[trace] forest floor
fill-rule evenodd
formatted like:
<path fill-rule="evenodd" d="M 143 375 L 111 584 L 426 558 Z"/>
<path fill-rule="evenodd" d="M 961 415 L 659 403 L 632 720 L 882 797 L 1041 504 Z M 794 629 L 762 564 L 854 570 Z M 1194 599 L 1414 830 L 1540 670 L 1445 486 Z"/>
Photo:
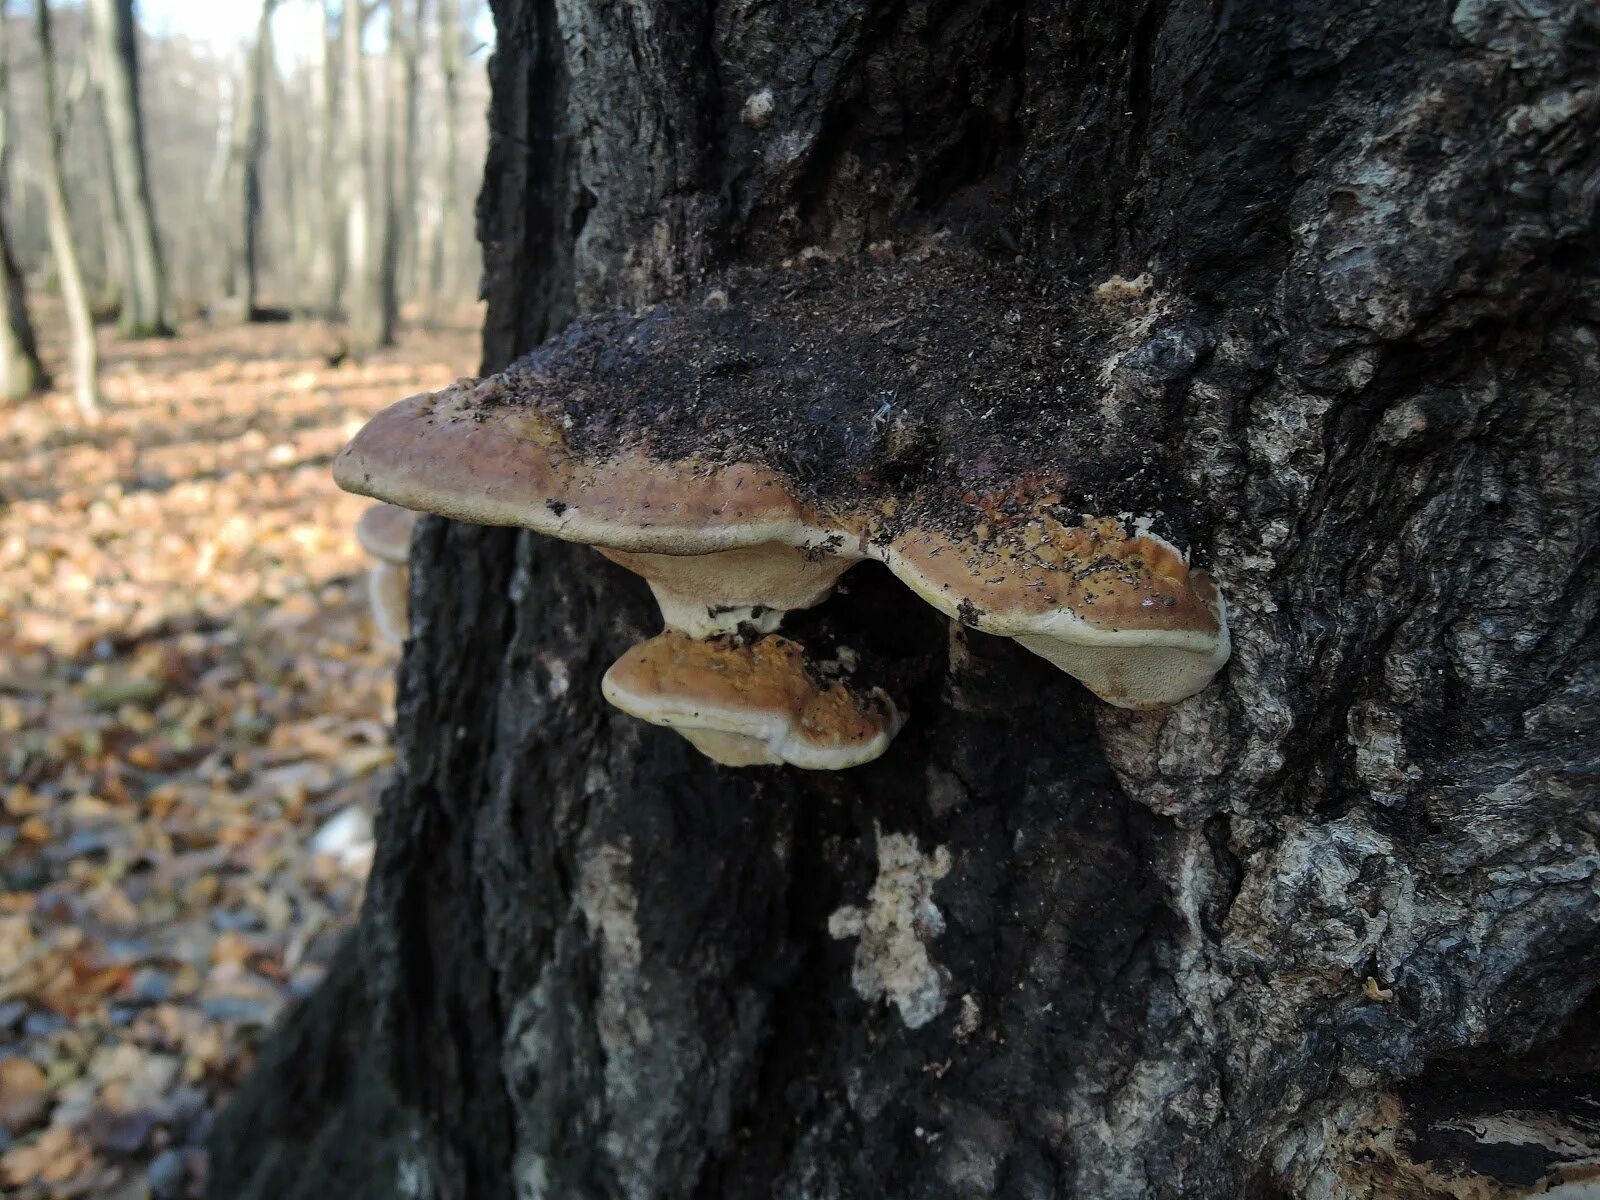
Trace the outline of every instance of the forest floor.
<path fill-rule="evenodd" d="M 315 986 L 358 903 L 371 850 L 371 809 L 391 761 L 388 730 L 398 649 L 381 641 L 364 605 L 364 561 L 351 532 L 367 501 L 338 492 L 327 469 L 334 452 L 377 407 L 475 370 L 478 336 L 463 323 L 460 331 L 414 335 L 363 364 L 327 365 L 328 335 L 301 323 L 225 329 L 194 325 L 172 340 L 104 344 L 106 419 L 96 428 L 81 427 L 63 391 L 0 410 L 0 831 L 0 1194 L 22 1200 L 199 1196 L 205 1180 L 204 1140 L 214 1113 L 249 1067 L 262 1035 L 288 1004 Z"/>

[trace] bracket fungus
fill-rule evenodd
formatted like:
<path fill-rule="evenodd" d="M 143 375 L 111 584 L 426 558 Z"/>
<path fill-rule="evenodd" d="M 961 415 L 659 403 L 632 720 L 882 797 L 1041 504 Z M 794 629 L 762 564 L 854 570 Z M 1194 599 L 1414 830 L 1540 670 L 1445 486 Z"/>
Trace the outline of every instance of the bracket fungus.
<path fill-rule="evenodd" d="M 820 604 L 854 562 L 875 558 L 939 612 L 981 630 L 1013 638 L 1117 706 L 1143 708 L 1174 703 L 1202 690 L 1229 657 L 1225 607 L 1213 580 L 1145 522 L 1103 514 L 1184 512 L 1182 476 L 1165 459 L 1166 402 L 1158 388 L 1117 392 L 1112 426 L 1097 365 L 1126 334 L 1076 287 L 1044 270 L 1000 262 L 947 241 L 899 259 L 884 256 L 733 273 L 702 301 L 585 317 L 499 375 L 408 399 L 377 414 L 335 461 L 336 480 L 347 489 L 468 522 L 517 526 L 592 546 L 650 582 L 668 632 L 613 669 L 606 695 L 640 707 L 624 682 L 638 672 L 758 661 L 784 665 L 801 653 L 734 649 L 778 630 L 786 613 Z M 769 761 L 769 734 L 705 728 L 691 738 L 722 761 Z"/>
<path fill-rule="evenodd" d="M 729 634 L 700 640 L 669 631 L 633 647 L 607 671 L 601 686 L 606 699 L 622 711 L 649 722 L 675 729 L 705 755 L 728 767 L 784 763 L 811 770 L 840 770 L 873 761 L 885 751 L 904 721 L 889 696 L 878 688 L 862 689 L 829 672 L 794 641 L 772 633 L 749 643 Z"/>
<path fill-rule="evenodd" d="M 378 413 L 335 460 L 334 475 L 341 487 L 456 519 L 482 524 L 520 526 L 548 536 L 596 546 L 609 558 L 647 579 L 669 628 L 699 636 L 731 631 L 748 621 L 764 632 L 775 629 L 784 612 L 820 603 L 855 559 L 837 553 L 841 536 L 817 525 L 777 473 L 748 463 L 717 465 L 694 456 L 663 462 L 632 450 L 588 457 L 571 450 L 560 424 L 523 400 L 538 381 L 525 377 L 460 381 L 438 393 L 414 396 Z"/>
<path fill-rule="evenodd" d="M 932 606 L 976 629 L 1009 637 L 1083 683 L 1099 697 L 1118 707 L 1147 708 L 1174 703 L 1200 691 L 1228 659 L 1230 647 L 1222 598 L 1207 572 L 1191 568 L 1178 548 L 1135 525 L 1131 534 L 1120 520 L 1089 517 L 1072 527 L 1045 513 L 1000 532 L 983 523 L 961 540 L 935 530 L 915 529 L 898 537 L 879 554 L 896 575 Z"/>
<path fill-rule="evenodd" d="M 368 591 L 375 621 L 381 634 L 391 642 L 402 643 L 409 632 L 408 603 L 409 577 L 408 561 L 411 535 L 419 514 L 389 503 L 378 503 L 368 508 L 356 524 L 356 537 L 363 550 L 376 560 L 368 575 Z"/>

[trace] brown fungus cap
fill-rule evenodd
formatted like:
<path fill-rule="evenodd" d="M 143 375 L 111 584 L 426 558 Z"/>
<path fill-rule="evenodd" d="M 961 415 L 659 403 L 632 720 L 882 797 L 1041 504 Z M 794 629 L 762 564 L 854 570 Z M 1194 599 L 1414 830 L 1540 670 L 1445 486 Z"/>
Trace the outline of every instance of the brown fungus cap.
<path fill-rule="evenodd" d="M 559 427 L 535 405 L 508 398 L 505 381 L 495 378 L 478 383 L 464 380 L 437 394 L 415 396 L 378 413 L 334 462 L 340 486 L 475 523 L 522 526 L 564 540 L 591 544 L 650 582 L 668 627 L 704 637 L 752 623 L 763 632 L 774 629 L 785 611 L 817 604 L 830 593 L 839 576 L 860 557 L 842 533 L 821 527 L 777 473 L 747 464 L 717 464 L 691 459 L 661 462 L 631 451 L 592 461 L 571 452 Z M 517 379 L 526 388 L 531 377 L 524 371 Z"/>
<path fill-rule="evenodd" d="M 358 520 L 356 527 L 357 541 L 366 553 L 384 562 L 402 564 L 408 561 L 411 536 L 420 514 L 390 503 L 378 503 L 369 507 Z"/>
<path fill-rule="evenodd" d="M 334 477 L 343 489 L 476 524 L 520 526 L 556 538 L 638 553 L 696 555 L 775 542 L 788 546 L 809 546 L 829 539 L 777 473 L 748 463 L 717 463 L 691 457 L 661 462 L 624 449 L 601 458 L 582 457 L 568 448 L 562 429 L 540 407 L 512 394 L 503 376 L 480 381 L 462 380 L 438 393 L 415 395 L 376 414 L 334 461 Z M 520 373 L 519 384 L 529 385 L 529 372 Z"/>
<path fill-rule="evenodd" d="M 714 761 L 731 766 L 785 763 L 806 769 L 837 770 L 860 765 L 881 756 L 903 723 L 892 701 L 880 689 L 858 690 L 842 680 L 822 680 L 798 643 L 772 634 L 748 645 L 729 635 L 702 641 L 668 631 L 632 648 L 607 672 L 601 688 L 607 700 L 621 710 L 652 723 L 673 728 Z"/>

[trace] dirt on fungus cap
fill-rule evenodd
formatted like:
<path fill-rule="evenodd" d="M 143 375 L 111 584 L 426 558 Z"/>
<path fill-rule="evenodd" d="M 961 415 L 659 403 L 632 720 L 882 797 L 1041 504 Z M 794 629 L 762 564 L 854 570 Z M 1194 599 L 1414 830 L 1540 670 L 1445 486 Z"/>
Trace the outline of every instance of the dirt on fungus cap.
<path fill-rule="evenodd" d="M 334 477 L 342 488 L 405 507 L 478 524 L 519 526 L 557 538 L 633 553 L 696 555 L 775 542 L 793 548 L 840 542 L 840 534 L 819 527 L 779 474 L 749 463 L 713 463 L 690 459 L 662 462 L 628 450 L 602 459 L 587 459 L 571 453 L 559 427 L 532 405 L 518 399 L 501 376 L 461 381 L 439 392 L 410 397 L 376 414 L 334 460 Z"/>
<path fill-rule="evenodd" d="M 408 561 L 411 535 L 420 514 L 390 503 L 378 503 L 369 507 L 358 520 L 355 531 L 358 542 L 366 553 L 386 563 L 403 564 Z"/>
<path fill-rule="evenodd" d="M 1203 689 L 1229 657 L 1224 601 L 1206 571 L 1191 569 L 1175 546 L 1145 531 L 1128 532 L 1120 520 L 1087 517 L 1079 526 L 1067 526 L 1048 516 L 1037 516 L 999 532 L 983 528 L 962 539 L 934 530 L 912 529 L 876 552 L 897 576 L 934 607 L 976 629 L 1011 637 L 1084 683 L 1101 698 L 1123 708 L 1148 708 L 1177 702 Z"/>
<path fill-rule="evenodd" d="M 601 686 L 606 700 L 628 714 L 676 730 L 710 758 L 729 766 L 785 763 L 806 769 L 839 770 L 870 762 L 885 751 L 904 721 L 888 696 L 878 689 L 858 691 L 841 680 L 825 682 L 815 678 L 800 644 L 772 634 L 748 645 L 728 635 L 703 641 L 668 631 L 631 648 L 607 673 Z"/>

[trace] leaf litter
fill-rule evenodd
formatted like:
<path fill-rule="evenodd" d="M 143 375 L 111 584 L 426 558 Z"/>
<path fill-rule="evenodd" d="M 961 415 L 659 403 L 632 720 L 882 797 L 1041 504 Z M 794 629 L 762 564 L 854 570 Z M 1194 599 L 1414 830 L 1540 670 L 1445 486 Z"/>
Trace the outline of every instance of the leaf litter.
<path fill-rule="evenodd" d="M 176 340 L 106 345 L 104 423 L 79 427 L 63 390 L 0 410 L 0 766 L 0 1194 L 23 1200 L 200 1196 L 205 1180 L 204 1140 L 214 1113 L 248 1069 L 264 1034 L 288 1005 L 314 988 L 355 914 L 370 859 L 372 806 L 387 773 L 396 650 L 382 641 L 365 606 L 364 561 L 351 531 L 366 502 L 336 489 L 326 464 L 373 411 L 405 394 L 442 387 L 476 359 L 475 333 L 415 334 L 363 364 L 326 365 L 312 326 L 289 324 L 225 329 L 190 327 Z"/>

